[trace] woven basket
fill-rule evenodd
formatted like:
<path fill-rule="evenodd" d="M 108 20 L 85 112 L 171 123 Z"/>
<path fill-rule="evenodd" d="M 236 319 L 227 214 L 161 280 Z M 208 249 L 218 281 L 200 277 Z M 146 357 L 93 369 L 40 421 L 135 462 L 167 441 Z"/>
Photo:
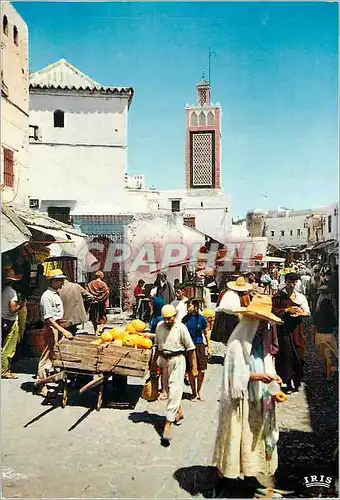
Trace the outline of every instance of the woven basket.
<path fill-rule="evenodd" d="M 151 376 L 146 380 L 141 396 L 141 398 L 147 400 L 145 401 L 151 402 L 155 401 L 158 399 L 159 389 L 158 391 L 159 385 L 159 377 L 157 376 Z"/>

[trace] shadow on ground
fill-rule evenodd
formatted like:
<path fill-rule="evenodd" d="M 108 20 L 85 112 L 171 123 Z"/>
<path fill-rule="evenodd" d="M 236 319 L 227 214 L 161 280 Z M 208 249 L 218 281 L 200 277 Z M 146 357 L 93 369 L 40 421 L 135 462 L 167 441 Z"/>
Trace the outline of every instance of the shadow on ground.
<path fill-rule="evenodd" d="M 212 355 L 208 360 L 208 364 L 211 364 L 216 365 L 214 364 L 223 365 L 224 363 L 224 357 L 222 356 L 216 355 Z"/>
<path fill-rule="evenodd" d="M 319 357 L 314 345 L 309 343 L 305 373 L 306 395 L 308 403 L 310 420 L 313 432 L 289 431 L 281 430 L 278 447 L 279 457 L 279 467 L 276 474 L 277 483 L 283 488 L 295 488 L 299 491 L 303 488 L 305 476 L 316 475 L 323 475 L 338 479 L 338 457 L 334 455 L 338 443 L 338 392 L 336 386 L 332 383 L 327 382 L 323 374 Z M 307 497 L 312 493 L 309 489 Z"/>
<path fill-rule="evenodd" d="M 214 467 L 195 466 L 180 468 L 174 473 L 174 477 L 178 482 L 181 488 L 189 493 L 193 497 L 201 495 L 205 498 L 213 498 L 215 486 L 217 481 L 216 470 Z M 224 480 L 220 489 L 218 498 L 254 498 L 255 491 L 255 487 L 246 485 L 243 480 L 237 479 L 230 481 Z"/>
<path fill-rule="evenodd" d="M 13 363 L 13 372 L 15 373 L 36 375 L 38 366 L 39 358 L 35 357 L 25 357 Z"/>
<path fill-rule="evenodd" d="M 112 382 L 108 381 L 104 386 L 103 399 L 101 408 L 124 409 L 134 409 L 140 397 L 143 387 L 142 385 L 127 385 L 125 390 L 117 390 Z M 79 393 L 79 389 L 93 378 L 88 376 L 86 379 L 82 380 L 80 384 L 69 382 L 68 387 L 68 396 L 67 405 L 87 408 L 91 409 L 95 409 L 98 399 L 98 388 L 94 388 L 93 390 L 89 390 L 82 394 Z M 61 386 L 57 384 L 48 384 L 48 387 L 51 392 L 49 398 L 41 398 L 42 405 L 46 405 L 53 404 L 57 406 L 61 404 Z M 35 397 L 41 397 L 35 395 L 36 389 L 34 381 L 21 383 L 21 389 Z"/>
<path fill-rule="evenodd" d="M 211 498 L 213 493 L 213 488 L 216 476 L 215 468 L 211 467 L 197 466 L 191 466 L 178 469 L 174 474 L 174 477 L 178 482 L 181 488 L 186 491 L 192 496 L 202 495 L 205 498 Z"/>
<path fill-rule="evenodd" d="M 129 420 L 130 420 L 134 423 L 146 423 L 152 425 L 159 436 L 162 436 L 164 425 L 164 417 L 154 413 L 150 413 L 147 411 L 143 411 L 145 412 L 135 412 L 130 414 L 129 416 Z"/>

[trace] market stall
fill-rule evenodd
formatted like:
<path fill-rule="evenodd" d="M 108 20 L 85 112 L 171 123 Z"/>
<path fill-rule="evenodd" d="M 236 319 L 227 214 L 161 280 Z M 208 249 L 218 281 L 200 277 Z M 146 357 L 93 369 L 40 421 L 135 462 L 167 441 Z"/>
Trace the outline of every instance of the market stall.
<path fill-rule="evenodd" d="M 44 379 L 36 380 L 36 387 L 52 382 L 59 382 L 62 395 L 61 406 L 65 407 L 67 403 L 69 388 L 68 380 L 81 376 L 93 377 L 91 381 L 79 389 L 80 394 L 94 388 L 98 388 L 98 396 L 96 408 L 99 412 L 101 407 L 104 390 L 109 378 L 114 375 L 138 377 L 144 379 L 148 371 L 152 347 L 152 339 L 153 335 L 145 331 L 145 324 L 139 320 L 135 320 L 124 327 L 117 327 L 104 332 L 99 339 L 93 340 L 95 336 L 86 334 L 79 334 L 72 340 L 64 339 L 55 345 L 53 355 L 54 374 Z"/>
<path fill-rule="evenodd" d="M 24 301 L 25 305 L 20 312 L 20 319 L 22 326 L 22 337 L 25 354 L 39 355 L 43 349 L 42 334 L 42 323 L 40 315 L 40 300 L 42 293 L 46 290 L 48 285 L 44 275 L 49 268 L 61 267 L 71 281 L 76 281 L 77 275 L 77 254 L 80 248 L 86 250 L 85 236 L 72 227 L 55 220 L 37 211 L 22 207 L 2 206 L 1 227 L 1 245 L 3 269 L 7 267 L 13 267 L 15 273 L 21 275 L 21 280 L 14 285 L 20 301 Z M 55 255 L 53 245 L 57 247 L 59 254 Z"/>

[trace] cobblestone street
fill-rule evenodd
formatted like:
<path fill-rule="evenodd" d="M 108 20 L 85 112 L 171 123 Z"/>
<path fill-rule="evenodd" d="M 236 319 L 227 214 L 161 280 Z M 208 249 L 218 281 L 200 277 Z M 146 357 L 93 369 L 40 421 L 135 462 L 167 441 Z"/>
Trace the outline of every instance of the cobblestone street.
<path fill-rule="evenodd" d="M 215 351 L 205 381 L 205 403 L 184 400 L 185 419 L 180 427 L 175 427 L 170 448 L 161 448 L 159 436 L 163 422 L 164 402 L 148 403 L 139 398 L 142 387 L 139 379 L 129 380 L 130 409 L 125 406 L 108 408 L 106 404 L 100 412 L 92 411 L 94 398 L 73 396 L 65 409 L 45 404 L 31 393 L 36 360 L 24 360 L 19 366 L 21 372 L 19 380 L 2 381 L 2 435 L 3 495 L 7 498 L 31 497 L 125 498 L 129 497 L 150 498 L 177 498 L 195 496 L 212 497 L 213 471 L 210 465 L 216 430 L 219 392 L 223 362 L 221 347 L 215 344 Z M 279 444 L 280 465 L 277 475 L 279 487 L 294 489 L 303 481 L 303 476 L 321 473 L 334 476 L 332 457 L 337 441 L 337 392 L 322 379 L 314 346 L 310 346 L 308 354 L 306 384 L 303 391 L 292 395 L 287 403 L 279 404 L 278 415 L 281 432 Z"/>

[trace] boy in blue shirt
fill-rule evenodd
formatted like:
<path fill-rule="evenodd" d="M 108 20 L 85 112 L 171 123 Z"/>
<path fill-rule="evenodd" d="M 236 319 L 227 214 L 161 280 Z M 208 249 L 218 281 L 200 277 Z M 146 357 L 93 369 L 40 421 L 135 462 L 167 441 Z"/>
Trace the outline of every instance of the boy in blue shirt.
<path fill-rule="evenodd" d="M 207 353 L 208 335 L 208 324 L 206 318 L 200 314 L 199 307 L 199 301 L 196 299 L 190 299 L 187 303 L 187 315 L 182 319 L 182 323 L 184 323 L 189 331 L 190 335 L 195 346 L 194 358 L 196 358 L 197 370 L 190 370 L 187 359 L 187 368 L 192 394 L 192 399 L 197 399 L 203 402 L 202 393 L 201 394 L 205 371 L 207 368 L 207 363 L 208 357 Z"/>

